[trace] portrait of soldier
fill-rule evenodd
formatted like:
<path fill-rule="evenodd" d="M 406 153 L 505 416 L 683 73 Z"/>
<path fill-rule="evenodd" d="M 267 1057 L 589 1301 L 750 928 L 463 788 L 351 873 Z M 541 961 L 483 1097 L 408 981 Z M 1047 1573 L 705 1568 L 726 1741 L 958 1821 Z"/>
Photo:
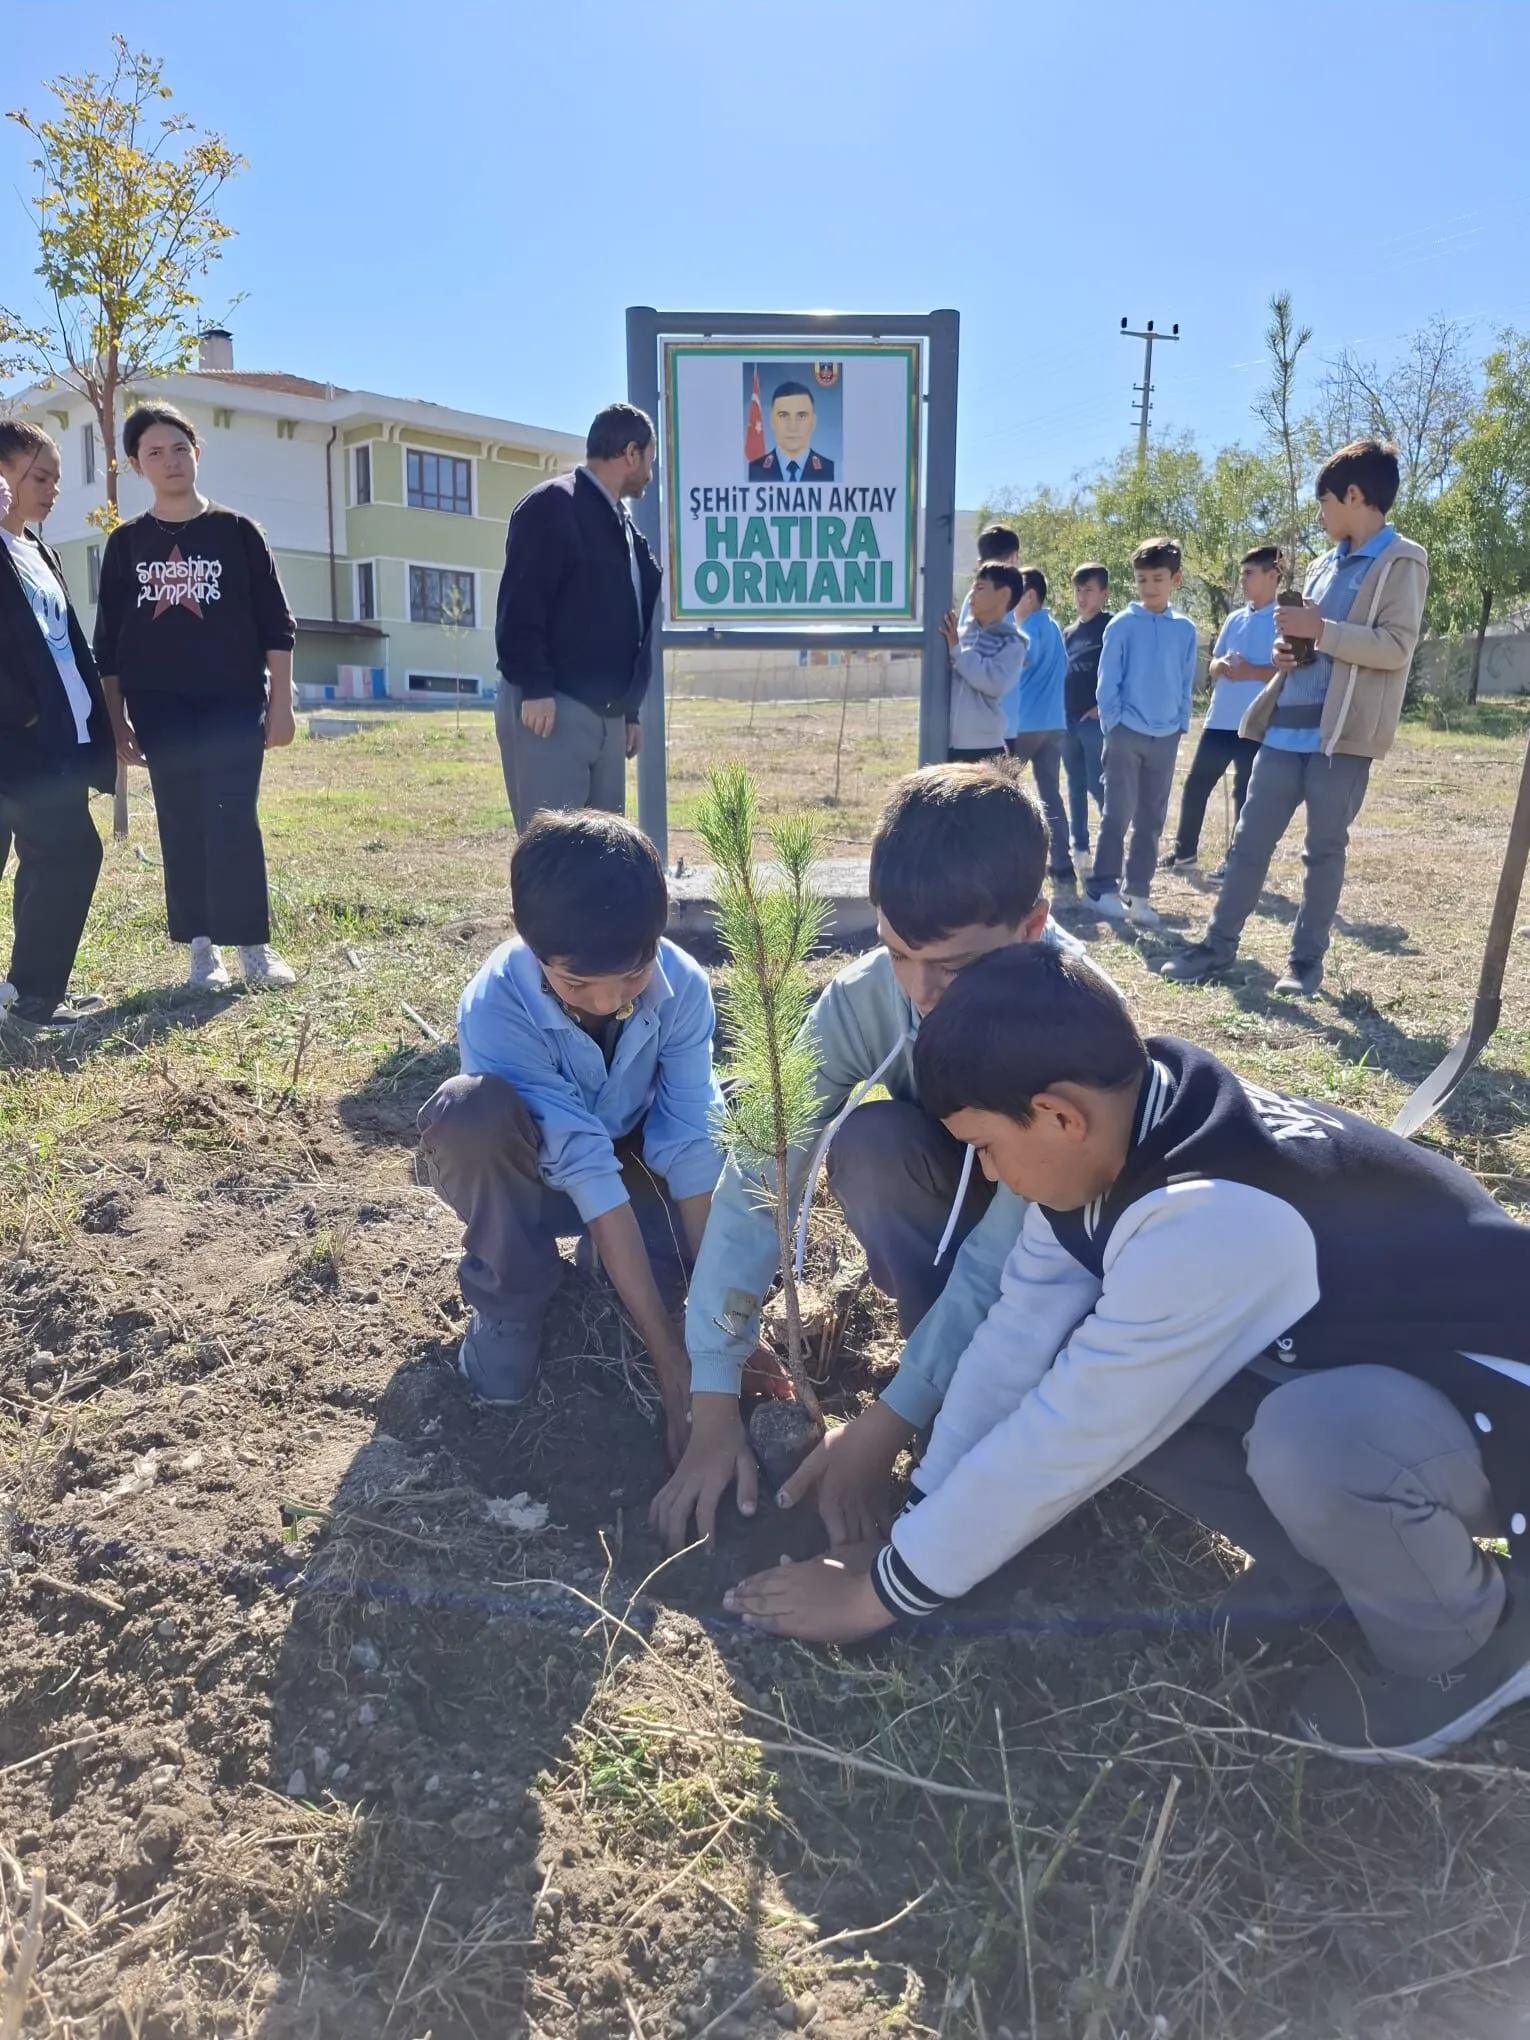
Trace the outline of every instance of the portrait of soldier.
<path fill-rule="evenodd" d="M 776 387 L 770 399 L 769 418 L 774 447 L 749 463 L 748 476 L 750 480 L 825 482 L 835 479 L 834 461 L 814 449 L 812 442 L 817 419 L 814 395 L 804 383 L 786 380 Z"/>

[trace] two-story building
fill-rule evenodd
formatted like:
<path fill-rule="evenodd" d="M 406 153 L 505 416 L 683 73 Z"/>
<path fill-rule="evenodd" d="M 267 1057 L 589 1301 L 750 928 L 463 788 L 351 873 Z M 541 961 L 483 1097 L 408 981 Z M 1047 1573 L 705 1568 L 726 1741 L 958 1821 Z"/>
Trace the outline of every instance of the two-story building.
<path fill-rule="evenodd" d="M 526 490 L 583 458 L 582 437 L 409 399 L 345 389 L 292 374 L 236 369 L 231 336 L 217 329 L 203 336 L 197 369 L 144 382 L 128 391 L 122 414 L 146 400 L 171 403 L 194 423 L 202 447 L 202 493 L 257 520 L 274 550 L 298 628 L 294 673 L 304 699 L 415 699 L 492 693 L 496 677 L 493 625 L 507 519 Z M 105 462 L 93 413 L 86 399 L 62 388 L 33 387 L 12 402 L 12 413 L 41 423 L 60 444 L 62 492 L 47 527 L 88 627 L 93 621 L 102 538 L 89 513 L 105 503 Z M 149 506 L 151 492 L 128 467 L 119 447 L 119 510 L 125 518 Z"/>

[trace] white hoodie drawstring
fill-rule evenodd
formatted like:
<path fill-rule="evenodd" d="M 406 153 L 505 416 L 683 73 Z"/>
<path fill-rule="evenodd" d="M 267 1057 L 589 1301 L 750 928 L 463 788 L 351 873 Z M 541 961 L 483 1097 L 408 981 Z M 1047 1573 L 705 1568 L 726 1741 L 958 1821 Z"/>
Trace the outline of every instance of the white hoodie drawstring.
<path fill-rule="evenodd" d="M 969 1186 L 975 1160 L 975 1148 L 967 1145 L 957 1191 L 932 1265 L 938 1266 L 942 1259 L 956 1229 Z"/>
<path fill-rule="evenodd" d="M 871 1075 L 853 1090 L 845 1104 L 826 1127 L 812 1153 L 797 1223 L 794 1262 L 795 1275 L 799 1280 L 803 1275 L 808 1221 L 817 1179 L 832 1141 L 842 1123 L 882 1078 L 900 1053 L 913 1041 L 913 1032 L 906 1032 L 895 1044 Z"/>

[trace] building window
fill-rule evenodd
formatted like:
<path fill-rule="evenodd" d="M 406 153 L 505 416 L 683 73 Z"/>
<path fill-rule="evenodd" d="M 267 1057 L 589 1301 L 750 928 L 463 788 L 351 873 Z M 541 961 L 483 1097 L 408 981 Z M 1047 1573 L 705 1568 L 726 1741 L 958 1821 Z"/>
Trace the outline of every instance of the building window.
<path fill-rule="evenodd" d="M 436 510 L 456 514 L 471 515 L 471 462 L 467 459 L 408 450 L 406 457 L 408 507 Z"/>
<path fill-rule="evenodd" d="M 372 499 L 372 470 L 370 445 L 363 444 L 354 449 L 354 500 L 357 505 L 371 504 Z"/>
<path fill-rule="evenodd" d="M 97 477 L 97 450 L 96 431 L 93 423 L 86 423 L 81 428 L 82 466 L 82 482 L 87 486 L 95 484 Z"/>
<path fill-rule="evenodd" d="M 364 561 L 356 564 L 356 615 L 358 620 L 373 621 L 377 616 L 376 603 L 375 572 L 374 562 Z"/>
<path fill-rule="evenodd" d="M 452 695 L 478 695 L 480 691 L 480 677 L 476 675 L 448 675 L 410 672 L 407 676 L 407 685 L 410 692 Z"/>
<path fill-rule="evenodd" d="M 88 587 L 88 599 L 93 605 L 99 602 L 102 550 L 100 544 L 88 544 L 86 551 Z"/>
<path fill-rule="evenodd" d="M 470 628 L 476 627 L 475 577 L 472 571 L 410 565 L 409 570 L 409 595 L 410 621 L 417 623 L 443 624 Z"/>

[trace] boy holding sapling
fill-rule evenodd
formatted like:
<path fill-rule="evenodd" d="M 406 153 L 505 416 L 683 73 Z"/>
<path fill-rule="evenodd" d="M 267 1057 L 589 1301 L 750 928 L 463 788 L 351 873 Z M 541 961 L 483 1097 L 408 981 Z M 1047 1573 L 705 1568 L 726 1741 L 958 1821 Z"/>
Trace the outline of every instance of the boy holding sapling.
<path fill-rule="evenodd" d="M 499 1407 L 521 1403 L 536 1385 L 544 1312 L 565 1271 L 558 1237 L 586 1233 L 649 1351 L 662 1397 L 670 1458 L 679 1460 L 687 1439 L 689 1366 L 675 1316 L 684 1298 L 688 1263 L 700 1244 L 720 1166 L 713 1121 L 722 1101 L 713 1070 L 714 1007 L 706 972 L 664 936 L 669 904 L 662 863 L 647 836 L 619 816 L 589 812 L 544 812 L 520 835 L 510 864 L 516 936 L 493 953 L 461 997 L 458 1020 L 461 1072 L 440 1087 L 418 1114 L 421 1143 L 436 1187 L 465 1223 L 459 1282 L 471 1316 L 458 1367 L 481 1401 Z"/>
<path fill-rule="evenodd" d="M 922 1105 L 911 1053 L 921 1024 L 963 966 L 996 947 L 1037 941 L 1083 951 L 1050 921 L 1044 893 L 1049 831 L 1035 802 L 1005 765 L 950 764 L 917 771 L 898 783 L 879 821 L 870 858 L 870 898 L 877 909 L 881 947 L 848 965 L 823 991 L 805 1025 L 817 1061 L 816 1096 L 807 1126 L 788 1154 L 788 1194 L 794 1217 L 823 1164 L 846 1223 L 865 1250 L 872 1282 L 895 1299 L 907 1347 L 899 1377 L 897 1442 L 879 1464 L 875 1438 L 853 1466 L 832 1435 L 795 1479 L 814 1485 L 830 1458 L 819 1506 L 836 1542 L 867 1535 L 885 1506 L 892 1461 L 911 1432 L 934 1414 L 952 1365 L 997 1294 L 998 1273 L 1019 1229 L 1022 1204 L 983 1181 L 970 1156 Z M 729 1159 L 719 1182 L 692 1282 L 685 1321 L 692 1390 L 692 1429 L 686 1454 L 654 1505 L 654 1521 L 674 1549 L 685 1543 L 693 1517 L 701 1535 L 712 1535 L 719 1501 L 735 1480 L 741 1513 L 755 1512 L 757 1471 L 744 1439 L 738 1401 L 740 1377 L 756 1343 L 761 1306 L 781 1264 L 776 1225 L 756 1178 Z M 865 1102 L 877 1085 L 888 1095 Z"/>

